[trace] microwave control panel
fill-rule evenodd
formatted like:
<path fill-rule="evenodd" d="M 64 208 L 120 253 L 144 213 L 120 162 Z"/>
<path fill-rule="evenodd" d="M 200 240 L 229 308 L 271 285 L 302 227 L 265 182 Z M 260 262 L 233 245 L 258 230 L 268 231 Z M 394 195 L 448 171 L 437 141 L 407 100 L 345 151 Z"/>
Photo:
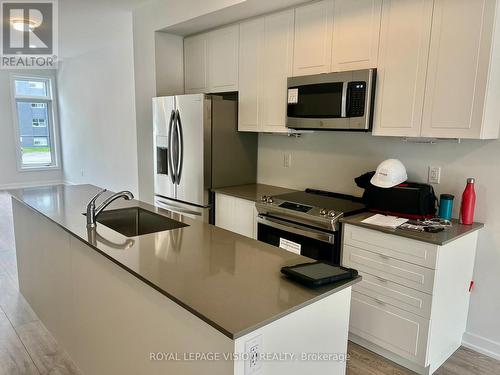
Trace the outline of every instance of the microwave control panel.
<path fill-rule="evenodd" d="M 353 81 L 348 83 L 348 94 L 347 113 L 347 117 L 363 117 L 365 113 L 366 89 L 366 82 L 360 81 Z"/>

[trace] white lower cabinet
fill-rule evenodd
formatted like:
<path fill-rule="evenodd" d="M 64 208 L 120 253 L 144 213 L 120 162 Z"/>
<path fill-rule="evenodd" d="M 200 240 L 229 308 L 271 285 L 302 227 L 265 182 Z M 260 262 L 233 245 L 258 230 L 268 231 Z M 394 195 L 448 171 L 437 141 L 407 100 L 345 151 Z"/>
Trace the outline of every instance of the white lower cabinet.
<path fill-rule="evenodd" d="M 351 303 L 350 332 L 359 336 L 367 339 L 385 349 L 391 351 L 404 358 L 415 362 L 424 366 L 430 321 L 427 319 L 398 308 L 373 297 L 353 291 Z"/>
<path fill-rule="evenodd" d="M 477 231 L 457 239 L 442 246 L 435 245 L 348 224 L 344 226 L 342 262 L 344 266 L 357 269 L 363 280 L 353 287 L 351 306 L 350 335 L 351 340 L 420 374 L 432 374 L 460 347 L 466 327 L 470 295 L 469 286 L 472 279 L 477 240 Z"/>
<path fill-rule="evenodd" d="M 257 223 L 256 219 L 257 213 L 255 206 L 255 202 L 239 198 L 218 193 L 216 193 L 215 206 L 215 225 L 221 228 L 255 239 L 257 238 L 257 233 L 256 229 Z"/>

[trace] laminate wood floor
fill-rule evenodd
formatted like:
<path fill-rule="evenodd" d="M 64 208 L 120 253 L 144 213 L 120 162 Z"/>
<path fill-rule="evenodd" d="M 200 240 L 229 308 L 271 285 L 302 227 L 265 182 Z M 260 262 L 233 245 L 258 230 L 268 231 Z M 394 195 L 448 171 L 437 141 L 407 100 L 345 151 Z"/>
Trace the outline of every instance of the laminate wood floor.
<path fill-rule="evenodd" d="M 73 362 L 39 320 L 19 291 L 17 275 L 17 269 L 10 197 L 6 194 L 0 191 L 0 375 L 68 375 L 81 374 Z M 470 350 L 462 347 L 434 374 L 441 375 L 500 375 L 500 362 Z M 353 343 L 349 343 L 349 351 L 350 357 L 347 370 L 347 375 L 413 375 L 416 374 L 391 362 L 380 356 Z"/>

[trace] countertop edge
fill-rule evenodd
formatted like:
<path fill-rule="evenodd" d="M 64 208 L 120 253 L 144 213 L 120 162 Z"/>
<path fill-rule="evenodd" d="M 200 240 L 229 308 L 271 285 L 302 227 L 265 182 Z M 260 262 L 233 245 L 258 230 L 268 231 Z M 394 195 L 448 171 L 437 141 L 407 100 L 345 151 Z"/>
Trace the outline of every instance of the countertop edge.
<path fill-rule="evenodd" d="M 336 287 L 306 302 L 296 306 L 275 316 L 271 319 L 265 321 L 248 329 L 238 332 L 233 335 L 232 339 L 237 339 L 269 324 L 280 319 L 301 309 L 319 301 L 332 295 L 347 288 L 351 287 L 355 284 L 361 282 L 363 276 L 356 276 L 356 278 L 345 281 L 338 282 Z"/>
<path fill-rule="evenodd" d="M 359 221 L 354 219 L 356 216 L 352 217 L 347 217 L 340 220 L 342 224 L 348 224 L 368 229 L 370 229 L 384 233 L 394 235 L 400 237 L 422 242 L 431 244 L 439 246 L 443 246 L 453 242 L 456 240 L 481 229 L 484 227 L 484 224 L 479 222 L 475 222 L 473 226 L 468 230 L 458 234 L 455 237 L 442 241 L 425 238 L 421 237 L 419 232 L 404 231 L 400 229 L 393 229 L 385 227 L 369 224 L 363 223 Z"/>
<path fill-rule="evenodd" d="M 260 323 L 244 330 L 232 333 L 181 301 L 128 267 L 111 256 L 102 251 L 95 246 L 45 214 L 8 191 L 9 195 L 18 202 L 31 210 L 35 213 L 42 216 L 50 221 L 76 239 L 92 249 L 112 262 L 128 273 L 152 288 L 159 293 L 197 317 L 230 339 L 235 340 L 284 317 L 292 313 L 312 304 L 353 285 L 361 281 L 360 276 L 346 282 L 342 282 L 334 288 L 303 303 L 263 321 Z"/>

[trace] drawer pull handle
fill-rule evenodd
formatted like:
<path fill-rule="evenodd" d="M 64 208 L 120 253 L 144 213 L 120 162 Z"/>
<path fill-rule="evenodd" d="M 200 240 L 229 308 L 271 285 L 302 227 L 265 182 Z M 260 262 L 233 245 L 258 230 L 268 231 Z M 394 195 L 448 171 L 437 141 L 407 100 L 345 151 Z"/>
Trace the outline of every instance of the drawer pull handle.
<path fill-rule="evenodd" d="M 379 254 L 380 257 L 385 260 L 389 260 L 391 258 L 388 256 L 383 254 Z"/>
<path fill-rule="evenodd" d="M 389 281 L 381 277 L 377 276 L 375 276 L 376 279 L 381 282 L 386 283 Z"/>
<path fill-rule="evenodd" d="M 379 304 L 382 305 L 384 305 L 385 307 L 386 303 L 376 298 L 374 298 L 374 301 Z"/>

